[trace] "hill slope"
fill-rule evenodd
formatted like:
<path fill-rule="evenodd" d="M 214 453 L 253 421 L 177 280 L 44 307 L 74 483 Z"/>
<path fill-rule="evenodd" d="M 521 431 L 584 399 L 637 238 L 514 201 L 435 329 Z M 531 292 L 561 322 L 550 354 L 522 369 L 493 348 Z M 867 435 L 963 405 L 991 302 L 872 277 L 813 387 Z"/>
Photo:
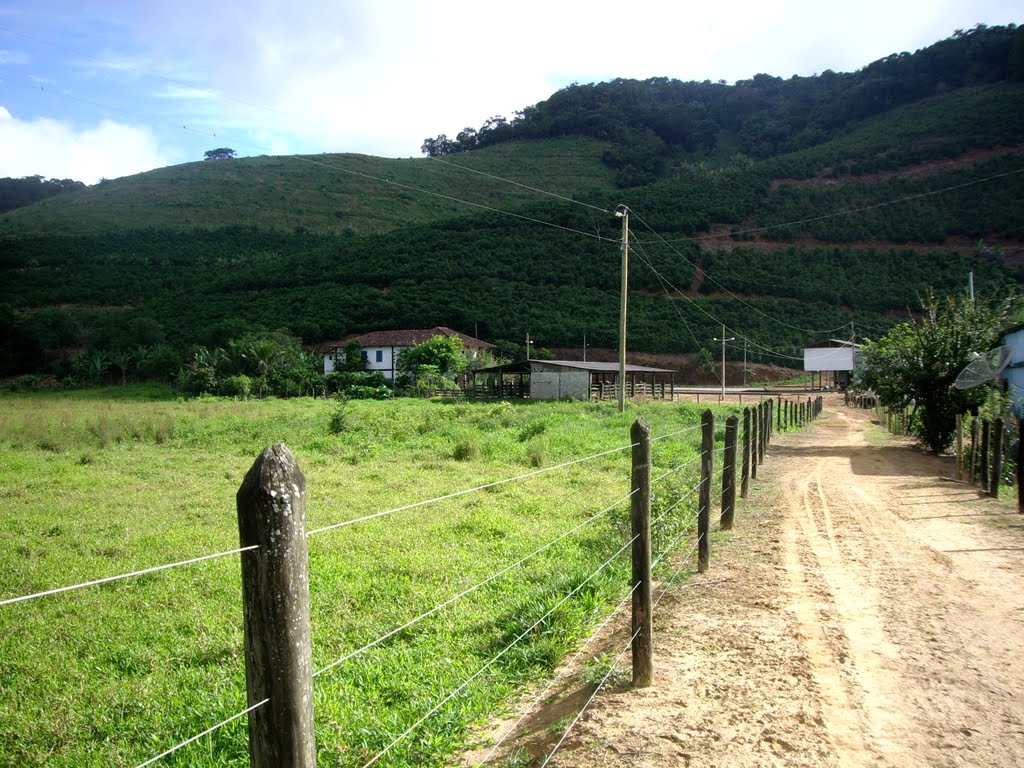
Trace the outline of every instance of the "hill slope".
<path fill-rule="evenodd" d="M 377 328 L 447 326 L 513 345 L 529 334 L 543 346 L 616 346 L 621 222 L 611 212 L 623 202 L 632 210 L 630 349 L 671 353 L 705 351 L 724 323 L 766 362 L 796 362 L 801 345 L 847 328 L 877 337 L 930 286 L 940 293 L 962 290 L 970 270 L 980 292 L 1004 291 L 1021 283 L 1013 258 L 1024 251 L 1024 122 L 1024 83 L 1010 78 L 1018 30 L 996 28 L 942 41 L 944 70 L 931 50 L 869 66 L 858 73 L 787 81 L 759 78 L 732 86 L 625 81 L 567 89 L 534 110 L 546 116 L 545 132 L 529 110 L 514 125 L 492 129 L 501 141 L 477 141 L 477 148 L 430 159 L 389 160 L 351 155 L 211 161 L 167 168 L 60 195 L 0 216 L 0 327 L 4 340 L 0 372 L 43 370 L 68 349 L 122 349 L 166 341 L 183 351 L 255 328 L 286 329 L 310 343 Z M 726 106 L 754 99 L 744 118 L 716 123 L 714 144 L 689 150 L 663 141 L 644 185 L 623 187 L 622 137 L 635 130 L 670 131 L 657 105 L 671 118 L 682 94 L 711 87 Z M 773 146 L 760 143 L 747 155 L 728 152 L 754 135 L 748 120 L 781 119 Z M 579 115 L 605 114 L 623 93 L 648 106 L 637 115 L 618 108 L 620 123 L 576 120 Z M 956 52 L 976 61 L 960 89 L 938 81 L 957 65 Z M 888 76 L 891 106 L 870 99 L 871 109 L 851 107 Z M 799 118 L 829 129 L 809 139 Z M 916 72 L 913 88 L 901 82 L 907 72 Z M 790 104 L 794 92 L 817 97 Z"/>

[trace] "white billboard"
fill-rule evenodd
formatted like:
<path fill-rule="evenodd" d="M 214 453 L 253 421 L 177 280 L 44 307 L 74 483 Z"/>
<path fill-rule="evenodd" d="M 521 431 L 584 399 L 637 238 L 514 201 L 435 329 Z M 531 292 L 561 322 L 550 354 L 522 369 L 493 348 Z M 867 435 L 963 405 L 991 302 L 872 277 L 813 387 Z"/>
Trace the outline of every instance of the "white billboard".
<path fill-rule="evenodd" d="M 850 346 L 846 347 L 826 348 L 804 348 L 804 371 L 852 371 L 855 367 L 855 355 L 857 351 L 856 347 Z"/>

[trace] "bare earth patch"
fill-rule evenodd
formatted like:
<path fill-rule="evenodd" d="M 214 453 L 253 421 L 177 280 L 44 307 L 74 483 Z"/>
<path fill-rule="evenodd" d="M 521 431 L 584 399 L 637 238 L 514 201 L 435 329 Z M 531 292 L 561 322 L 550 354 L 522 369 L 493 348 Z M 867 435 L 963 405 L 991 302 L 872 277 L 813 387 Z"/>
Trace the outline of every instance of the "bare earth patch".
<path fill-rule="evenodd" d="M 1024 660 L 1019 650 L 1024 608 L 1024 521 L 1009 502 L 980 497 L 975 490 L 952 479 L 953 461 L 921 454 L 906 439 L 890 437 L 871 422 L 873 414 L 830 402 L 822 419 L 801 432 L 777 437 L 746 502 L 740 504 L 735 531 L 715 535 L 711 571 L 669 591 L 655 612 L 655 683 L 650 689 L 631 690 L 627 653 L 547 765 L 586 768 L 614 766 L 1024 766 Z M 523 713 L 526 719 L 487 764 L 513 766 L 542 765 L 596 688 L 598 664 L 571 663 L 554 690 L 490 732 L 498 737 Z M 626 644 L 628 616 L 623 612 L 580 658 L 611 658 Z M 489 747 L 465 755 L 460 764 L 473 766 L 488 754 Z"/>

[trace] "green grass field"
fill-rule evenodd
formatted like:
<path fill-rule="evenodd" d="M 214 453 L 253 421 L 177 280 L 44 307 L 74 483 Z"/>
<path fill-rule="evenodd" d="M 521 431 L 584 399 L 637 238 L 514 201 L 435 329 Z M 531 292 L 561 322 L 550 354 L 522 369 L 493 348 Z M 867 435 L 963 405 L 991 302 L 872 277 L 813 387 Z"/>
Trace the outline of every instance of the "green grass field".
<path fill-rule="evenodd" d="M 178 400 L 162 390 L 124 388 L 85 392 L 0 396 L 0 600 L 238 548 L 234 494 L 259 452 L 269 443 L 287 443 L 307 476 L 310 530 L 629 445 L 630 424 L 641 415 L 657 437 L 698 424 L 701 405 L 633 404 L 620 416 L 612 403 L 459 404 L 409 400 L 385 402 Z M 492 583 L 313 680 L 320 766 L 363 765 L 576 588 L 578 592 L 386 756 L 381 765 L 438 765 L 467 743 L 473 728 L 500 709 L 523 684 L 547 674 L 628 589 L 629 554 L 592 576 L 628 539 L 628 502 L 619 503 L 629 492 L 629 450 L 460 497 L 309 537 L 314 671 L 326 666 L 529 554 L 590 517 L 593 522 Z M 0 607 L 0 763 L 8 765 L 135 766 L 246 708 L 239 555 Z M 211 766 L 248 764 L 244 717 L 162 760 L 160 765 Z M 699 430 L 654 443 L 654 477 L 697 457 Z M 696 484 L 697 463 L 655 485 L 654 517 Z M 695 512 L 693 494 L 655 527 L 656 557 Z"/>

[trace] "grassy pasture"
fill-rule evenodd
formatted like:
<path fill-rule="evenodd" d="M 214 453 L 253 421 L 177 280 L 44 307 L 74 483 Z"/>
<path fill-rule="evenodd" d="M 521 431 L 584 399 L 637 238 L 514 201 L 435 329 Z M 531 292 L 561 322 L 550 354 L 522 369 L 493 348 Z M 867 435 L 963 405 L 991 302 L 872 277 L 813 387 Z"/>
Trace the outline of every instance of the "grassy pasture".
<path fill-rule="evenodd" d="M 310 530 L 629 445 L 629 424 L 642 415 L 658 437 L 697 424 L 703 405 L 634 404 L 621 416 L 613 405 L 588 403 L 460 404 L 406 400 L 384 402 L 177 400 L 161 390 L 129 389 L 0 397 L 0 600 L 237 548 L 234 494 L 258 453 L 269 443 L 286 442 L 308 477 Z M 311 536 L 310 541 L 314 671 L 333 662 L 515 562 L 592 516 L 594 522 L 470 595 L 314 680 L 319 763 L 323 766 L 363 765 L 578 586 L 577 593 L 382 759 L 381 765 L 439 765 L 468 739 L 469 729 L 508 702 L 516 687 L 546 674 L 628 588 L 628 554 L 590 578 L 628 539 L 628 494 L 629 450 L 446 501 Z M 180 568 L 0 607 L 0 763 L 9 765 L 134 766 L 246 708 L 238 554 Z M 248 764 L 244 717 L 160 761 L 160 765 L 211 766 Z M 654 443 L 654 477 L 698 456 L 699 430 Z M 655 517 L 696 482 L 697 462 L 656 485 Z M 693 514 L 693 494 L 655 528 L 655 556 Z"/>

